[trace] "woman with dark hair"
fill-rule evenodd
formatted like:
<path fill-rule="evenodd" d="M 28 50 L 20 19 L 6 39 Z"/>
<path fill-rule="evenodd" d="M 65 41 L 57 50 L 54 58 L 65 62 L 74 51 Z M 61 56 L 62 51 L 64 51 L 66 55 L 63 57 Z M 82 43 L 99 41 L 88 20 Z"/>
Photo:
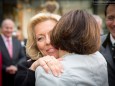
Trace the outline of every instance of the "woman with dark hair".
<path fill-rule="evenodd" d="M 51 40 L 52 45 L 57 49 L 59 49 L 59 57 L 63 58 L 62 65 L 63 63 L 64 71 L 61 76 L 57 77 L 53 76 L 50 72 L 50 74 L 46 74 L 42 68 L 40 67 L 37 68 L 35 72 L 36 82 L 35 86 L 108 86 L 108 85 L 107 64 L 104 58 L 98 51 L 100 47 L 100 30 L 96 21 L 93 17 L 93 16 L 86 12 L 87 11 L 79 10 L 74 10 L 76 11 L 71 11 L 63 16 L 62 17 L 56 25 L 50 34 Z M 51 62 L 52 62 L 52 60 L 48 60 Z"/>

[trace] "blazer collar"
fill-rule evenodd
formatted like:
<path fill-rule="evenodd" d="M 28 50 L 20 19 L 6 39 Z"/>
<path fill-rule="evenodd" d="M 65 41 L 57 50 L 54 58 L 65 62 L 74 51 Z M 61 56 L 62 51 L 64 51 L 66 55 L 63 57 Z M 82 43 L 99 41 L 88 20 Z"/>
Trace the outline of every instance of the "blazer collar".
<path fill-rule="evenodd" d="M 102 44 L 103 47 L 101 48 L 103 49 L 101 53 L 102 53 L 106 60 L 107 60 L 108 64 L 112 65 L 111 66 L 114 70 L 115 72 L 115 62 L 113 60 L 111 53 L 109 49 L 109 45 L 111 44 L 112 45 L 111 41 L 110 40 L 110 33 L 109 33 L 106 38 Z"/>
<path fill-rule="evenodd" d="M 109 32 L 105 40 L 102 44 L 102 45 L 105 49 L 108 44 L 109 44 L 113 45 L 112 44 L 110 40 L 110 34 Z"/>

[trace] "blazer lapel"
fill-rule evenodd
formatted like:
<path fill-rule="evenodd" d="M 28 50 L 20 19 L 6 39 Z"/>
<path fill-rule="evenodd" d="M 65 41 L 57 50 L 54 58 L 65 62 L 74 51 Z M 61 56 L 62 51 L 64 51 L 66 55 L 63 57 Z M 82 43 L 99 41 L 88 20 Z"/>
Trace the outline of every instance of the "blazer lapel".
<path fill-rule="evenodd" d="M 109 48 L 108 44 L 105 49 L 104 47 L 102 52 L 101 52 L 105 58 L 108 63 L 108 65 L 109 63 L 114 70 L 115 70 L 115 64 L 112 57 L 111 53 L 109 49 Z"/>
<path fill-rule="evenodd" d="M 3 54 L 4 54 L 4 53 L 8 55 L 6 56 L 10 58 L 10 56 L 5 44 L 0 34 L 0 46 L 2 47 L 0 47 Z"/>
<path fill-rule="evenodd" d="M 16 51 L 16 47 L 17 49 L 15 42 L 15 41 L 12 37 L 12 41 L 13 51 L 13 58 L 14 58 Z"/>

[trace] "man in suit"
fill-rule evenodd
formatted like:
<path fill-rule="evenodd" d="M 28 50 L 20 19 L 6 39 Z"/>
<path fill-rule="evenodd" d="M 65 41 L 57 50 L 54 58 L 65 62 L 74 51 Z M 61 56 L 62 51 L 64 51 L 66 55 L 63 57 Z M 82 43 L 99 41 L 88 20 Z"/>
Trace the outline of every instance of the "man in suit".
<path fill-rule="evenodd" d="M 21 46 L 20 42 L 16 39 L 12 37 L 12 33 L 14 29 L 14 22 L 10 19 L 7 19 L 3 20 L 3 21 L 1 25 L 1 29 L 0 42 L 0 48 L 2 55 L 2 65 L 3 63 L 2 68 L 2 76 L 3 76 L 2 78 L 3 82 L 3 86 L 14 86 L 14 79 L 15 75 L 18 70 L 17 68 L 17 64 L 21 62 L 23 60 L 25 60 L 25 54 L 23 48 Z"/>
<path fill-rule="evenodd" d="M 106 24 L 106 25 L 109 31 L 108 35 L 106 35 L 102 36 L 102 45 L 100 51 L 103 55 L 105 58 L 107 62 L 108 68 L 108 76 L 109 86 L 115 86 L 115 4 L 110 4 L 113 2 L 111 1 L 106 5 L 105 10 Z"/>

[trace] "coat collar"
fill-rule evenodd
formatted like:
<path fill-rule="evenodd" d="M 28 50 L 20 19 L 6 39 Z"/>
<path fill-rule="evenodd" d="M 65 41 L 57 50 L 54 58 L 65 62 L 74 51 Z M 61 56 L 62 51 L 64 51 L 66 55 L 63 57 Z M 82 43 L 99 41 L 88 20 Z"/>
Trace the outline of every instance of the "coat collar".
<path fill-rule="evenodd" d="M 107 34 L 109 35 L 107 35 L 105 40 L 103 41 L 102 45 L 105 49 L 108 44 L 112 45 L 111 41 L 110 40 L 110 33 Z"/>
<path fill-rule="evenodd" d="M 111 41 L 110 40 L 110 32 L 109 34 L 105 36 L 102 40 L 103 41 L 102 44 L 100 51 L 105 58 L 107 62 L 114 70 L 115 72 L 115 62 L 113 60 L 110 50 L 110 45 L 112 45 Z"/>

